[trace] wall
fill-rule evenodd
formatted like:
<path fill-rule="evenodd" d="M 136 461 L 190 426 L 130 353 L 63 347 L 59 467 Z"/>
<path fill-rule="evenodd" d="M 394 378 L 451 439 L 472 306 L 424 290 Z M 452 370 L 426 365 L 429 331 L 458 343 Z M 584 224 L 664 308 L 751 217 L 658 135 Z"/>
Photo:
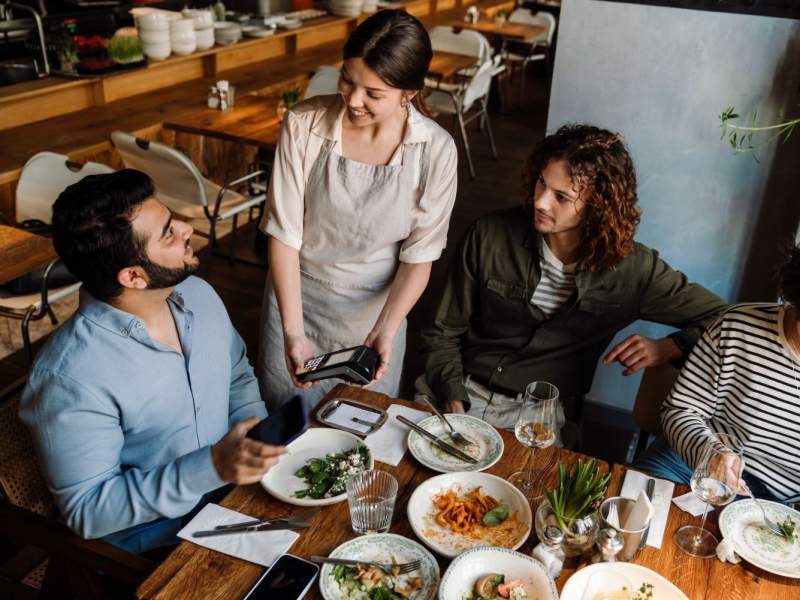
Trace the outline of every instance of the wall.
<path fill-rule="evenodd" d="M 747 155 L 734 155 L 726 142 L 720 140 L 719 113 L 731 104 L 743 115 L 758 109 L 758 121 L 770 122 L 782 112 L 797 113 L 800 70 L 800 23 L 793 20 L 588 0 L 563 0 L 547 128 L 550 133 L 566 122 L 590 122 L 623 133 L 636 164 L 643 216 L 638 235 L 640 242 L 659 249 L 664 259 L 727 300 L 774 299 L 774 287 L 768 275 L 780 237 L 792 237 L 798 220 L 797 195 L 790 194 L 800 166 L 797 138 L 787 147 L 770 146 L 759 152 L 757 160 Z M 593 400 L 622 407 L 631 407 L 639 377 L 623 378 L 618 366 L 599 367 L 590 396 Z M 660 326 L 638 323 L 618 336 L 618 341 L 633 331 L 659 337 L 670 330 Z"/>

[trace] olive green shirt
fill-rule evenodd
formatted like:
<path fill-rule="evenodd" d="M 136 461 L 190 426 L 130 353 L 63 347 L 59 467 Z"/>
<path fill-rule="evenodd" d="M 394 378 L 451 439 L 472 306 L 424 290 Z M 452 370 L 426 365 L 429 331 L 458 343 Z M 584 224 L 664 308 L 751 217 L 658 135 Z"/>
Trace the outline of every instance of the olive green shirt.
<path fill-rule="evenodd" d="M 540 236 L 533 227 L 530 209 L 514 208 L 495 212 L 478 220 L 470 227 L 453 261 L 433 325 L 422 330 L 422 351 L 427 381 L 439 401 L 459 400 L 469 404 L 463 381 L 466 374 L 497 391 L 514 394 L 521 392 L 530 381 L 545 380 L 555 384 L 563 397 L 576 397 L 589 391 L 598 359 L 618 332 L 639 318 L 680 328 L 671 336 L 686 357 L 704 330 L 726 306 L 722 300 L 661 260 L 656 251 L 639 244 L 613 269 L 595 273 L 578 265 L 576 272 L 576 292 L 549 318 L 530 300 L 540 278 Z"/>

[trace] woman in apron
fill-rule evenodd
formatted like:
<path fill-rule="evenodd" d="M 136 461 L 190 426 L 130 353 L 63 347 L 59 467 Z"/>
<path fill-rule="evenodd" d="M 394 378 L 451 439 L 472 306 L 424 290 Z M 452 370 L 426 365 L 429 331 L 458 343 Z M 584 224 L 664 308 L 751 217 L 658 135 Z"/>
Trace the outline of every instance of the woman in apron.
<path fill-rule="evenodd" d="M 405 348 L 406 316 L 427 286 L 431 265 L 444 248 L 457 185 L 457 152 L 452 137 L 426 115 L 420 96 L 432 54 L 429 36 L 419 20 L 400 10 L 382 10 L 364 21 L 351 35 L 345 45 L 337 95 L 314 97 L 295 106 L 285 115 L 275 159 L 262 229 L 269 237 L 269 272 L 263 302 L 258 375 L 262 396 L 272 411 L 298 392 L 310 408 L 338 381 L 326 380 L 302 387 L 294 375 L 310 357 L 362 344 L 372 347 L 382 360 L 370 388 L 397 397 Z"/>

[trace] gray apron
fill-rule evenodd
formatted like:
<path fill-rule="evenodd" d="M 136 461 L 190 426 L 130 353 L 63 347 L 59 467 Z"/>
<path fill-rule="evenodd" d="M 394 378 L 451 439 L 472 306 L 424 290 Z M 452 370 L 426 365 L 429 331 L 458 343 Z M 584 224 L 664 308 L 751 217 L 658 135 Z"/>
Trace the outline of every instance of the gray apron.
<path fill-rule="evenodd" d="M 303 241 L 300 253 L 301 288 L 305 332 L 317 355 L 362 344 L 374 325 L 385 303 L 399 262 L 398 257 L 402 243 L 411 233 L 413 210 L 418 200 L 419 182 L 427 181 L 428 144 L 401 144 L 398 149 L 401 154 L 399 164 L 371 165 L 347 159 L 333 152 L 334 140 L 326 140 L 310 172 L 306 187 Z M 309 390 L 302 390 L 294 386 L 288 374 L 284 354 L 282 323 L 272 280 L 268 277 L 262 308 L 261 333 L 261 348 L 257 366 L 257 374 L 262 395 L 269 410 L 274 410 L 296 394 L 303 396 L 306 406 L 311 409 L 339 380 L 323 380 Z M 406 337 L 405 319 L 395 337 L 389 371 L 369 389 L 398 397 Z"/>

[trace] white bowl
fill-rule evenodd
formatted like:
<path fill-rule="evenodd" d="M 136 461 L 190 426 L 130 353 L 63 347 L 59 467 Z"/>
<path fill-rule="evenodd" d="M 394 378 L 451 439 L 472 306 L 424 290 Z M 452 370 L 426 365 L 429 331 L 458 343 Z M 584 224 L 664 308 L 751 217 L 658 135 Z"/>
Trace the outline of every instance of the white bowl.
<path fill-rule="evenodd" d="M 199 30 L 209 28 L 213 28 L 214 19 L 211 11 L 206 9 L 184 9 L 182 13 L 185 18 L 189 18 L 193 21 L 195 30 Z"/>
<path fill-rule="evenodd" d="M 521 491 L 504 479 L 487 473 L 462 471 L 450 473 L 433 477 L 419 484 L 409 500 L 407 507 L 408 520 L 416 536 L 430 548 L 443 556 L 452 558 L 469 549 L 480 546 L 501 546 L 516 550 L 526 541 L 531 531 L 533 520 L 529 502 Z M 433 501 L 434 496 L 452 489 L 463 495 L 477 487 L 481 488 L 482 493 L 491 496 L 509 507 L 511 514 L 516 513 L 516 519 L 507 521 L 497 528 L 486 528 L 469 537 L 440 526 L 434 519 L 438 511 Z"/>
<path fill-rule="evenodd" d="M 505 576 L 505 581 L 522 580 L 527 597 L 542 600 L 558 600 L 558 593 L 554 580 L 547 572 L 543 564 L 527 555 L 506 548 L 482 547 L 466 551 L 454 559 L 443 576 L 438 594 L 438 600 L 459 600 L 472 595 L 474 584 L 479 577 L 491 573 L 498 573 Z"/>
<path fill-rule="evenodd" d="M 171 32 L 170 39 L 171 43 L 174 44 L 176 43 L 184 45 L 189 44 L 196 45 L 196 34 L 193 29 L 189 31 Z"/>
<path fill-rule="evenodd" d="M 155 31 L 164 31 L 169 29 L 170 25 L 170 18 L 165 14 L 157 12 L 149 12 L 135 17 L 137 28 Z"/>
<path fill-rule="evenodd" d="M 138 35 L 142 44 L 170 44 L 170 34 L 168 30 L 159 31 L 143 30 L 139 30 Z"/>
<path fill-rule="evenodd" d="M 211 48 L 214 44 L 215 41 L 214 36 L 214 31 L 213 28 L 211 28 L 200 30 L 195 31 L 197 50 L 205 50 Z"/>
<path fill-rule="evenodd" d="M 180 18 L 170 22 L 170 30 L 171 34 L 181 33 L 185 33 L 194 32 L 194 28 L 195 29 L 193 20 L 188 18 Z"/>
<path fill-rule="evenodd" d="M 185 56 L 190 54 L 195 51 L 196 47 L 196 42 L 181 42 L 173 40 L 171 44 L 172 51 L 177 55 L 181 56 Z"/>
<path fill-rule="evenodd" d="M 643 583 L 648 583 L 653 586 L 653 598 L 660 600 L 688 600 L 687 596 L 672 583 L 657 573 L 643 566 L 632 563 L 620 562 L 613 563 L 599 563 L 584 567 L 575 572 L 566 582 L 561 593 L 561 600 L 581 600 L 588 597 L 593 599 L 596 593 L 614 591 L 623 586 L 638 590 Z"/>
<path fill-rule="evenodd" d="M 153 60 L 162 60 L 168 57 L 171 53 L 171 47 L 170 43 L 149 44 L 143 43 L 142 48 L 144 55 Z"/>

